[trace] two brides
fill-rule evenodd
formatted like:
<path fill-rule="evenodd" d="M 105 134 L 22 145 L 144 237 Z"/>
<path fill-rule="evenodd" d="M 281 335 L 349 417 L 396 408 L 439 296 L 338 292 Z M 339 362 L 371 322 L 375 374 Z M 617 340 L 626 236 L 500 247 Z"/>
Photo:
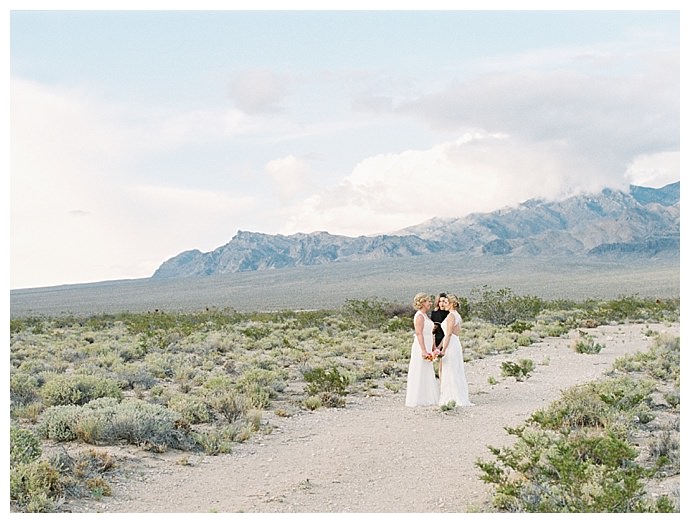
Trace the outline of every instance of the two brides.
<path fill-rule="evenodd" d="M 432 304 L 431 298 L 426 293 L 418 293 L 413 300 L 416 311 L 414 318 L 415 332 L 409 365 L 405 405 L 410 407 L 432 405 L 445 405 L 453 400 L 457 406 L 470 406 L 467 381 L 465 375 L 462 348 L 459 339 L 460 326 L 462 319 L 457 311 L 458 303 L 457 297 L 450 295 L 439 303 L 439 307 L 445 307 L 448 312 L 440 327 L 445 334 L 439 347 L 435 344 L 433 331 L 434 325 L 428 314 Z M 439 385 L 434 372 L 433 361 L 438 357 L 442 357 L 443 362 Z"/>

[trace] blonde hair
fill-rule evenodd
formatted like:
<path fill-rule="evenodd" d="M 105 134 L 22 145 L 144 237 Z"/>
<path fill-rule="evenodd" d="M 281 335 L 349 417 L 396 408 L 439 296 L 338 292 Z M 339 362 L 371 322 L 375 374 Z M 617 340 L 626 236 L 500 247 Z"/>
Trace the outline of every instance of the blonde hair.
<path fill-rule="evenodd" d="M 430 296 L 426 293 L 421 292 L 415 295 L 413 302 L 414 306 L 414 308 L 418 310 L 421 309 L 422 305 L 425 301 L 430 299 Z"/>
<path fill-rule="evenodd" d="M 457 296 L 456 296 L 452 294 L 448 294 L 447 297 L 449 304 L 450 305 L 451 305 L 453 309 L 457 309 L 459 304 L 459 300 L 458 300 Z"/>

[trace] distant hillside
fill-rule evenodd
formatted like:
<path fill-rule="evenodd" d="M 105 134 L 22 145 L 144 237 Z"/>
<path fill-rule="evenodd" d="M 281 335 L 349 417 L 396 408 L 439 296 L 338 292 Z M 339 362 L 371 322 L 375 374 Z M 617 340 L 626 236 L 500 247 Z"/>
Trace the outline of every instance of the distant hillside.
<path fill-rule="evenodd" d="M 435 218 L 393 234 L 353 237 L 333 235 L 326 232 L 302 233 L 286 236 L 240 231 L 225 245 L 206 253 L 196 250 L 186 251 L 164 262 L 151 277 L 158 279 L 216 275 L 230 273 L 328 264 L 351 261 L 416 256 L 435 253 L 455 253 L 478 256 L 534 256 L 553 257 L 566 256 L 651 258 L 657 256 L 680 256 L 680 181 L 659 189 L 631 186 L 628 192 L 606 189 L 599 194 L 579 195 L 560 201 L 530 200 L 512 208 L 503 209 L 490 213 L 478 213 L 459 218 Z"/>

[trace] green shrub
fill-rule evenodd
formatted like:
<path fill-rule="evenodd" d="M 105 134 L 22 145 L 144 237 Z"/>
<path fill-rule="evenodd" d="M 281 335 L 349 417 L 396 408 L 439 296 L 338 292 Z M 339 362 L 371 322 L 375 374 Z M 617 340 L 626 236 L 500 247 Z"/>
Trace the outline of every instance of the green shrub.
<path fill-rule="evenodd" d="M 204 397 L 206 402 L 213 411 L 225 418 L 228 423 L 232 423 L 244 417 L 249 407 L 248 401 L 244 395 L 235 389 L 227 390 L 216 390 L 212 392 L 207 392 Z"/>
<path fill-rule="evenodd" d="M 636 450 L 617 434 L 611 432 L 586 430 L 566 434 L 524 426 L 507 430 L 519 439 L 512 448 L 489 448 L 496 458 L 494 463 L 479 459 L 476 463 L 483 473 L 480 479 L 495 486 L 494 503 L 499 510 L 510 512 L 575 512 L 579 513 L 598 512 L 640 512 L 655 511 L 661 508 L 649 503 L 644 497 L 643 480 L 649 473 L 633 461 L 637 454 Z"/>
<path fill-rule="evenodd" d="M 90 375 L 74 375 L 64 376 L 60 375 L 54 377 L 45 383 L 40 392 L 45 404 L 49 406 L 64 405 L 83 405 L 94 399 L 105 397 L 109 397 L 120 399 L 123 397 L 122 391 L 117 381 L 100 376 Z"/>
<path fill-rule="evenodd" d="M 46 438 L 56 441 L 72 441 L 77 439 L 94 443 L 114 443 L 123 440 L 128 443 L 141 446 L 156 451 L 162 451 L 169 447 L 187 450 L 193 447 L 193 439 L 188 428 L 179 414 L 161 406 L 134 399 L 118 403 L 113 398 L 102 398 L 84 406 L 57 406 L 47 409 L 39 425 L 39 434 Z"/>
<path fill-rule="evenodd" d="M 168 448 L 187 450 L 194 448 L 194 442 L 187 425 L 183 423 L 179 414 L 159 405 L 150 404 L 144 401 L 132 399 L 121 403 L 114 410 L 105 409 L 96 413 L 102 416 L 107 416 L 105 427 L 102 434 L 103 441 L 112 443 L 121 440 L 131 444 L 140 445 L 155 451 L 163 451 Z"/>
<path fill-rule="evenodd" d="M 589 384 L 572 388 L 563 392 L 560 398 L 547 407 L 532 414 L 530 420 L 544 429 L 567 432 L 577 429 L 590 428 L 596 428 L 605 429 L 611 427 L 617 418 L 617 414 L 596 392 L 595 386 Z"/>
<path fill-rule="evenodd" d="M 583 332 L 579 332 L 579 337 L 574 341 L 573 350 L 578 353 L 583 354 L 597 354 L 603 349 L 602 345 L 595 341 L 592 336 Z"/>
<path fill-rule="evenodd" d="M 202 433 L 197 433 L 194 435 L 196 442 L 203 450 L 206 454 L 211 455 L 227 454 L 231 452 L 232 444 L 235 440 L 239 431 L 235 423 L 221 427 L 214 427 L 210 430 Z"/>
<path fill-rule="evenodd" d="M 516 296 L 511 289 L 505 288 L 494 290 L 485 285 L 472 290 L 469 308 L 472 318 L 480 318 L 496 325 L 506 326 L 517 323 L 519 329 L 527 321 L 533 321 L 544 307 L 544 301 L 534 296 Z"/>
<path fill-rule="evenodd" d="M 650 396 L 656 389 L 654 381 L 639 377 L 640 371 L 656 369 L 656 359 L 662 351 L 654 347 L 648 353 L 634 355 L 616 362 L 618 368 L 630 368 L 630 360 L 635 363 L 632 375 L 619 375 L 570 389 L 548 407 L 534 413 L 525 424 L 513 429 L 505 429 L 518 440 L 512 447 L 501 449 L 489 447 L 496 461 L 478 460 L 476 464 L 482 471 L 481 479 L 494 486 L 493 504 L 500 512 L 674 512 L 679 511 L 668 496 L 651 499 L 645 491 L 646 482 L 655 475 L 679 474 L 679 430 L 670 430 L 653 440 L 648 452 L 653 464 L 648 468 L 638 461 L 638 441 L 631 438 L 655 416 L 649 407 Z"/>
<path fill-rule="evenodd" d="M 457 406 L 455 400 L 451 400 L 448 402 L 440 406 L 440 410 L 441 412 L 454 411 Z"/>
<path fill-rule="evenodd" d="M 528 379 L 535 366 L 534 362 L 529 359 L 520 359 L 517 363 L 509 361 L 502 362 L 501 367 L 502 375 L 508 377 L 510 376 L 515 377 L 516 381 L 522 381 Z"/>
<path fill-rule="evenodd" d="M 356 299 L 348 299 L 345 303 L 341 310 L 341 314 L 346 321 L 346 329 L 356 325 L 360 329 L 377 329 L 382 330 L 393 326 L 392 330 L 397 330 L 404 322 L 405 317 L 411 320 L 415 310 L 410 306 L 393 305 L 390 301 L 374 298 L 360 300 Z M 396 321 L 389 325 L 389 319 L 400 317 L 404 319 L 399 323 Z M 411 328 L 411 321 L 407 321 L 407 329 Z"/>
<path fill-rule="evenodd" d="M 321 391 L 318 396 L 322 406 L 330 408 L 341 408 L 345 407 L 346 403 L 345 398 L 340 394 L 328 391 Z"/>
<path fill-rule="evenodd" d="M 36 400 L 40 398 L 39 387 L 39 379 L 35 376 L 22 373 L 16 373 L 10 377 L 10 401 L 12 406 L 24 406 L 36 402 Z"/>
<path fill-rule="evenodd" d="M 639 379 L 627 375 L 623 375 L 597 384 L 593 387 L 601 399 L 613 408 L 620 411 L 630 412 L 634 411 L 641 405 L 643 405 L 649 395 L 655 388 L 654 382 L 648 379 Z"/>
<path fill-rule="evenodd" d="M 73 441 L 77 439 L 77 427 L 81 417 L 84 415 L 84 408 L 74 405 L 60 405 L 51 407 L 44 412 L 37 429 L 40 436 L 58 442 L 62 442 Z"/>
<path fill-rule="evenodd" d="M 278 393 L 284 390 L 286 385 L 283 373 L 279 371 L 253 367 L 246 370 L 240 377 L 237 382 L 237 386 L 240 391 L 247 392 L 251 389 L 256 389 L 257 386 L 262 389 L 266 390 L 270 398 L 276 398 Z"/>
<path fill-rule="evenodd" d="M 10 466 L 21 463 L 28 463 L 35 460 L 41 456 L 42 452 L 42 448 L 39 440 L 35 434 L 30 430 L 11 425 L 10 430 Z"/>
<path fill-rule="evenodd" d="M 303 375 L 307 385 L 305 390 L 307 394 L 311 396 L 320 394 L 321 392 L 334 393 L 339 395 L 343 395 L 347 394 L 347 387 L 349 384 L 349 378 L 345 375 L 341 374 L 336 367 L 325 369 L 321 367 L 315 368 L 303 371 Z"/>
<path fill-rule="evenodd" d="M 64 490 L 59 471 L 47 461 L 32 461 L 27 463 L 19 463 L 10 469 L 10 500 L 17 504 L 21 509 L 27 512 L 53 512 L 55 504 L 54 500 L 60 497 Z"/>
<path fill-rule="evenodd" d="M 250 383 L 243 386 L 245 400 L 247 407 L 257 409 L 264 409 L 270 405 L 270 399 L 272 396 L 271 389 L 265 387 L 258 383 Z"/>
<path fill-rule="evenodd" d="M 323 405 L 321 399 L 317 396 L 310 396 L 306 398 L 305 398 L 303 402 L 305 407 L 309 410 L 317 410 L 317 409 L 322 407 Z"/>
<path fill-rule="evenodd" d="M 208 402 L 204 400 L 189 394 L 175 394 L 167 401 L 167 407 L 171 410 L 178 413 L 185 421 L 192 424 L 206 423 L 212 421 L 212 416 Z"/>
<path fill-rule="evenodd" d="M 510 331 L 520 334 L 533 328 L 533 324 L 523 321 L 518 320 L 509 325 Z"/>

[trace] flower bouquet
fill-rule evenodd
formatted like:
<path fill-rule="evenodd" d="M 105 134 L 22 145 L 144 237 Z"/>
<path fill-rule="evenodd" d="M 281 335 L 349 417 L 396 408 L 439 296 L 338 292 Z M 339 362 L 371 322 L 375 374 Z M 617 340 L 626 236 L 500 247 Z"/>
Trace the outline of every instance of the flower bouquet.
<path fill-rule="evenodd" d="M 424 356 L 424 360 L 425 359 L 432 362 L 443 357 L 443 355 L 440 350 L 436 349 L 430 353 L 428 353 Z"/>

